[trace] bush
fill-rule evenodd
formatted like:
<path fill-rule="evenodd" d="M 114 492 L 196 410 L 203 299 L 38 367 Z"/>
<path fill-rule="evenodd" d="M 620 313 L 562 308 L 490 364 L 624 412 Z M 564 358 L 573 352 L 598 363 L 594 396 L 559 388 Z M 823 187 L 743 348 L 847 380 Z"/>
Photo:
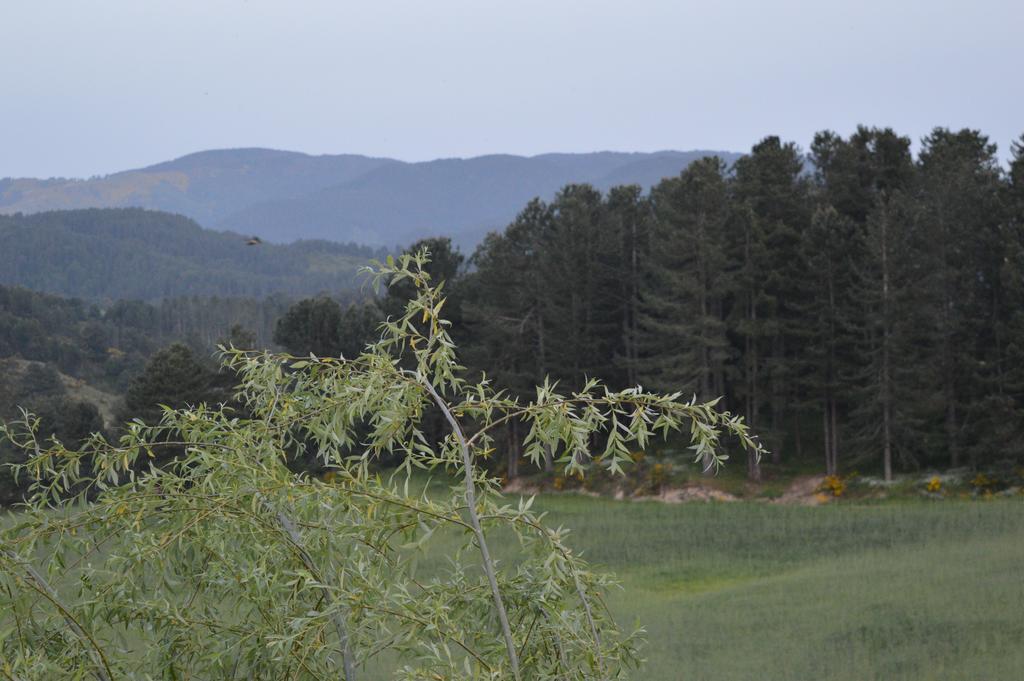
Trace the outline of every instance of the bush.
<path fill-rule="evenodd" d="M 515 417 L 528 425 L 525 456 L 539 463 L 547 446 L 559 451 L 565 477 L 580 474 L 585 464 L 615 472 L 655 434 L 690 428 L 697 458 L 716 451 L 722 434 L 734 434 L 745 447 L 761 450 L 738 418 L 701 404 L 632 389 L 616 393 L 591 380 L 579 393 L 559 394 L 548 382 L 538 388 L 535 401 L 523 404 L 486 384 L 465 382 L 441 311 L 445 301 L 424 270 L 425 252 L 378 267 L 377 280 L 412 283 L 417 293 L 399 317 L 383 323 L 379 342 L 351 360 L 229 351 L 225 362 L 240 375 L 246 415 L 203 405 L 166 410 L 158 425 L 132 424 L 118 444 L 96 436 L 79 450 L 38 447 L 31 418 L 0 431 L 28 455 L 15 471 L 33 479 L 31 500 L 0 540 L 0 654 L 6 674 L 20 679 L 139 678 L 355 679 L 361 667 L 388 650 L 395 679 L 618 679 L 637 663 L 637 634 L 617 631 L 600 598 L 610 578 L 593 572 L 565 542 L 565 531 L 546 527 L 527 499 L 509 504 L 477 463 L 496 446 L 490 432 Z M 285 464 L 286 453 L 296 440 L 313 443 L 332 480 L 294 473 Z M 407 477 L 415 468 L 449 472 L 458 478 L 447 494 L 416 493 Z M 459 538 L 460 548 L 430 575 L 417 570 L 417 560 L 440 535 Z M 498 565 L 490 552 L 490 535 L 509 532 L 521 548 L 519 561 Z M 426 408 L 440 409 L 450 429 L 439 441 L 429 441 L 420 425 Z M 398 473 L 386 482 L 372 472 L 374 458 L 390 451 L 405 455 Z M 161 466 L 146 465 L 166 446 L 180 447 L 181 455 Z M 604 433 L 604 451 L 588 451 L 593 433 Z"/>

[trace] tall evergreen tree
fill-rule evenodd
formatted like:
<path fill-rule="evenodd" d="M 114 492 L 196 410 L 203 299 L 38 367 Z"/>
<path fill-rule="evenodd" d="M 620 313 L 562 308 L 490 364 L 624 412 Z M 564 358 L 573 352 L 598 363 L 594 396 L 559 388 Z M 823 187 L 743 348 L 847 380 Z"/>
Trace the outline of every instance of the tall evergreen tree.
<path fill-rule="evenodd" d="M 606 209 L 601 193 L 589 185 L 569 185 L 559 192 L 551 204 L 550 228 L 541 237 L 538 276 L 543 285 L 542 307 L 543 325 L 559 342 L 545 344 L 545 357 L 553 376 L 580 386 L 586 378 L 595 376 L 611 363 L 621 340 L 621 315 L 617 307 L 619 287 L 615 265 L 619 248 L 606 216 Z M 608 377 L 613 385 L 622 381 L 616 377 Z"/>
<path fill-rule="evenodd" d="M 815 167 L 819 200 L 830 206 L 857 227 L 851 247 L 852 273 L 845 317 L 856 332 L 851 335 L 850 354 L 836 367 L 837 375 L 848 383 L 843 391 L 852 399 L 848 420 L 854 447 L 873 455 L 879 451 L 885 478 L 891 480 L 894 449 L 900 440 L 908 445 L 917 438 L 898 436 L 910 430 L 911 421 L 898 396 L 907 395 L 911 384 L 905 368 L 909 345 L 906 322 L 910 311 L 905 290 L 913 258 L 908 241 L 913 212 L 905 198 L 913 179 L 914 169 L 909 139 L 886 129 L 860 127 L 847 141 L 828 131 L 816 134 L 810 153 Z M 825 431 L 838 436 L 839 424 L 828 426 Z M 899 450 L 907 458 L 911 457 L 908 446 Z"/>
<path fill-rule="evenodd" d="M 724 242 L 729 206 L 724 164 L 716 157 L 693 162 L 679 177 L 662 181 L 652 192 L 652 202 L 657 220 L 653 236 L 657 246 L 648 257 L 640 306 L 639 381 L 658 390 L 680 391 L 697 395 L 702 401 L 724 395 L 724 365 L 729 353 L 723 314 L 725 263 Z"/>
<path fill-rule="evenodd" d="M 152 425 L 159 420 L 163 406 L 178 409 L 203 403 L 213 403 L 218 400 L 223 401 L 227 398 L 214 388 L 215 373 L 208 364 L 199 360 L 187 346 L 177 343 L 157 352 L 148 362 L 143 372 L 133 379 L 125 395 L 123 416 L 125 420 L 137 418 Z"/>
<path fill-rule="evenodd" d="M 840 405 L 845 403 L 849 387 L 848 376 L 844 375 L 851 351 L 854 304 L 855 259 L 862 243 L 856 224 L 849 218 L 842 215 L 829 203 L 817 209 L 803 238 L 802 262 L 806 264 L 807 297 L 797 304 L 803 323 L 800 381 L 801 391 L 809 403 L 819 407 L 822 419 L 826 475 L 836 475 L 839 471 L 840 433 Z"/>
<path fill-rule="evenodd" d="M 319 357 L 337 357 L 341 351 L 339 343 L 338 331 L 342 316 L 341 306 L 334 300 L 325 296 L 302 300 L 293 306 L 278 320 L 274 333 L 274 342 L 296 355 L 307 355 L 311 353 Z"/>
<path fill-rule="evenodd" d="M 620 245 L 618 268 L 619 292 L 618 303 L 621 313 L 621 346 L 617 361 L 626 384 L 632 386 L 638 383 L 639 346 L 641 333 L 640 324 L 641 291 L 645 267 L 651 252 L 652 226 L 651 202 L 644 196 L 638 184 L 611 188 L 607 197 L 607 217 L 611 231 L 617 234 Z"/>
<path fill-rule="evenodd" d="M 784 442 L 785 419 L 796 397 L 799 343 L 801 323 L 797 307 L 806 290 L 805 266 L 801 261 L 801 240 L 810 218 L 809 184 L 803 174 L 803 158 L 796 145 L 771 136 L 756 144 L 749 155 L 735 162 L 733 189 L 739 212 L 730 255 L 734 271 L 739 274 L 733 314 L 733 330 L 743 341 L 747 357 L 740 368 L 745 377 L 748 417 L 771 439 L 772 460 L 779 463 Z M 794 446 L 799 452 L 800 428 L 794 426 Z M 759 414 L 763 407 L 770 413 L 766 423 Z"/>
<path fill-rule="evenodd" d="M 540 270 L 544 240 L 551 229 L 552 210 L 543 202 L 535 198 L 502 233 L 490 233 L 472 257 L 473 271 L 466 277 L 464 313 L 469 342 L 464 352 L 470 367 L 488 367 L 489 377 L 499 387 L 518 397 L 528 398 L 532 388 L 550 372 L 548 345 L 555 342 L 549 327 L 549 316 L 546 312 L 547 291 Z M 511 420 L 505 433 L 509 441 L 508 475 L 517 476 L 522 443 L 518 420 Z M 545 462 L 546 469 L 551 470 L 553 461 L 550 454 Z"/>
<path fill-rule="evenodd" d="M 662 181 L 652 192 L 651 200 L 656 220 L 652 236 L 657 247 L 653 248 L 643 267 L 644 281 L 639 297 L 637 347 L 637 381 L 656 389 L 697 395 L 700 400 L 716 399 L 724 394 L 724 366 L 729 353 L 723 314 L 725 259 L 724 247 L 725 229 L 729 214 L 728 191 L 724 176 L 725 165 L 717 158 L 706 158 L 692 164 L 678 177 Z M 710 461 L 705 461 L 705 471 L 710 470 Z"/>
<path fill-rule="evenodd" d="M 998 457 L 1019 461 L 1024 460 L 1024 134 L 1011 146 L 1011 159 L 1003 194 L 1004 219 L 1001 229 L 1001 255 L 999 286 L 1000 302 L 997 321 L 993 334 L 995 364 L 991 371 L 995 377 L 995 385 L 988 393 L 982 420 L 975 436 L 989 452 L 997 453 Z"/>
<path fill-rule="evenodd" d="M 995 326 L 998 272 L 993 254 L 998 253 L 1000 172 L 995 145 L 977 131 L 963 129 L 955 133 L 939 127 L 923 140 L 919 161 L 920 180 L 918 197 L 921 207 L 920 245 L 931 266 L 918 285 L 930 293 L 930 331 L 937 344 L 935 356 L 925 362 L 928 381 L 937 398 L 933 405 L 923 401 L 922 406 L 935 406 L 941 435 L 931 441 L 933 451 L 946 451 L 950 467 L 962 466 L 966 431 L 977 417 L 978 396 L 991 388 L 993 377 L 983 348 L 990 346 L 988 335 Z M 970 451 L 972 465 L 977 463 L 977 450 Z"/>

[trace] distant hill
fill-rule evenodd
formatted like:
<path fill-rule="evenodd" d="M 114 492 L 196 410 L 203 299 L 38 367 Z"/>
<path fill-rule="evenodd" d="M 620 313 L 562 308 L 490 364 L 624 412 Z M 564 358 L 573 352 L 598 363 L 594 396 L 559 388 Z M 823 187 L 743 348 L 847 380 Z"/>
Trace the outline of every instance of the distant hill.
<path fill-rule="evenodd" d="M 85 209 L 0 217 L 0 284 L 19 285 L 35 290 L 93 300 L 133 299 L 153 300 L 179 296 L 261 297 L 273 294 L 307 295 L 325 291 L 334 292 L 354 287 L 358 268 L 380 254 L 367 247 L 324 242 L 302 241 L 287 245 L 248 245 L 244 235 L 207 230 L 184 216 L 140 209 Z"/>
<path fill-rule="evenodd" d="M 636 153 L 602 152 L 582 154 L 547 154 L 530 157 L 498 155 L 414 163 L 352 155 L 320 156 L 262 149 L 239 149 L 201 152 L 149 167 L 86 180 L 0 179 L 0 213 L 35 212 L 70 208 L 135 206 L 184 214 L 206 227 L 232 230 L 282 243 L 303 239 L 320 239 L 391 247 L 430 235 L 447 234 L 469 251 L 488 230 L 504 227 L 529 200 L 538 196 L 547 200 L 566 183 L 590 183 L 603 190 L 618 184 L 639 184 L 646 189 L 664 177 L 676 175 L 694 159 L 716 153 L 730 164 L 741 154 L 706 151 Z"/>
<path fill-rule="evenodd" d="M 131 170 L 89 179 L 0 179 L 0 213 L 33 212 L 95 207 L 140 207 L 182 214 L 192 218 L 207 227 L 214 227 L 227 216 L 258 202 L 299 197 L 326 187 L 347 182 L 392 161 L 352 155 L 314 156 L 292 152 L 261 149 L 237 149 L 200 152 L 138 170 Z"/>

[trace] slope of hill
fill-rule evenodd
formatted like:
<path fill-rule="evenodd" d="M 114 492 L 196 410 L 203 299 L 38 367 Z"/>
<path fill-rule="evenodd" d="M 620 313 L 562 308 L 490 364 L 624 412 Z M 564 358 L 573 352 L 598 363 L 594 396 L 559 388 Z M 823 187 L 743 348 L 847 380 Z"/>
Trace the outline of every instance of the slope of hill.
<path fill-rule="evenodd" d="M 260 297 L 276 293 L 299 295 L 352 288 L 358 268 L 380 253 L 359 246 L 307 241 L 286 245 L 246 245 L 246 238 L 236 234 L 207 230 L 183 216 L 139 209 L 87 209 L 0 217 L 0 284 L 21 285 L 35 290 L 96 300 L 128 298 L 150 300 L 186 295 L 203 295 Z"/>
<path fill-rule="evenodd" d="M 467 251 L 489 230 L 504 227 L 531 198 L 549 199 L 564 184 L 589 182 L 602 189 L 618 184 L 653 185 L 663 177 L 675 175 L 696 158 L 716 153 L 731 164 L 740 154 L 707 151 L 636 153 L 602 152 L 583 154 L 547 154 L 531 157 L 496 155 L 413 163 L 351 155 L 319 156 L 262 149 L 240 149 L 201 152 L 149 167 L 86 180 L 0 179 L 0 213 L 33 212 L 68 208 L 133 206 L 182 213 L 208 227 L 250 233 L 278 242 L 316 239 L 390 246 L 441 233 L 449 235 Z"/>
<path fill-rule="evenodd" d="M 291 198 L 350 180 L 393 161 L 353 155 L 314 156 L 293 152 L 259 149 L 232 149 L 200 152 L 144 168 L 85 180 L 60 178 L 45 180 L 19 178 L 0 180 L 0 213 L 35 212 L 95 207 L 140 207 L 183 214 L 208 227 L 214 226 L 226 216 L 255 202 Z"/>
<path fill-rule="evenodd" d="M 50 365 L 41 362 L 14 357 L 0 357 L 0 414 L 7 421 L 18 417 L 17 407 L 31 408 L 31 394 L 19 394 L 18 388 L 24 387 L 27 377 L 33 372 L 45 372 Z M 101 414 L 105 428 L 113 428 L 116 424 L 116 414 L 121 402 L 121 396 L 86 383 L 82 380 L 53 369 L 54 375 L 59 381 L 59 390 L 71 400 L 93 404 Z"/>

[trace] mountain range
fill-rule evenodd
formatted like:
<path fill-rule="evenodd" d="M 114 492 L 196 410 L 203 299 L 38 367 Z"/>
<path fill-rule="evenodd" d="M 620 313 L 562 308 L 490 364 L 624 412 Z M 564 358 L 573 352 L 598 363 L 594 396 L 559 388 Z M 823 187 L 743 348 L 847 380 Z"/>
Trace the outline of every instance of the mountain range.
<path fill-rule="evenodd" d="M 568 183 L 589 183 L 602 190 L 619 184 L 638 184 L 646 189 L 665 177 L 676 175 L 693 160 L 715 154 L 731 165 L 741 154 L 709 151 L 665 151 L 646 153 L 602 152 L 575 154 L 546 154 L 535 156 L 493 155 L 464 159 L 445 159 L 415 163 L 356 155 L 310 155 L 294 152 L 253 148 L 204 151 L 152 166 L 88 179 L 49 179 L 9 178 L 0 180 L 0 213 L 24 213 L 83 208 L 139 207 L 181 214 L 208 228 L 243 233 L 279 243 L 315 239 L 390 247 L 405 245 L 425 236 L 448 235 L 465 250 L 471 250 L 488 231 L 505 227 L 531 198 L 549 199 Z"/>

